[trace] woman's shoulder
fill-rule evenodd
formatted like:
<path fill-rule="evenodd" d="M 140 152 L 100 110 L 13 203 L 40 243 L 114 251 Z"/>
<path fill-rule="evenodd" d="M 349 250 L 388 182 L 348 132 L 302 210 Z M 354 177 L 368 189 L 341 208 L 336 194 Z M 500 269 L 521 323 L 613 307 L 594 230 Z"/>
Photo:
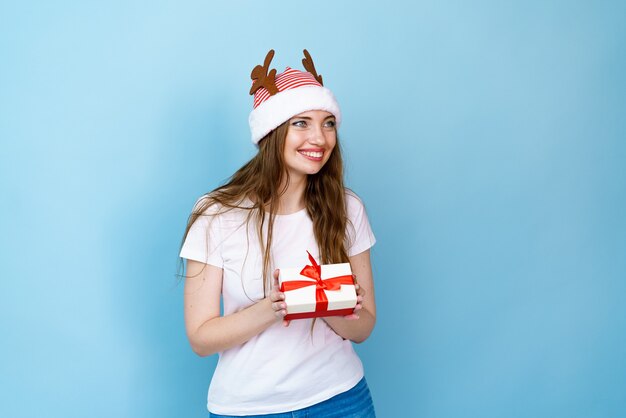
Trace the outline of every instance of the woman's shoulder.
<path fill-rule="evenodd" d="M 347 219 L 346 232 L 348 255 L 352 256 L 364 251 L 372 246 L 375 242 L 375 238 L 372 231 L 364 204 L 361 198 L 352 190 L 346 188 L 346 213 Z"/>
<path fill-rule="evenodd" d="M 222 210 L 222 205 L 215 201 L 212 197 L 210 193 L 205 193 L 197 199 L 193 206 L 192 213 L 198 215 L 213 216 L 218 215 Z"/>
<path fill-rule="evenodd" d="M 352 210 L 363 210 L 364 204 L 361 198 L 352 190 L 348 188 L 345 188 L 345 202 L 347 211 L 349 212 Z"/>
<path fill-rule="evenodd" d="M 243 217 L 247 217 L 249 210 L 253 205 L 249 199 L 245 198 L 233 203 L 232 205 L 224 204 L 216 200 L 211 191 L 199 197 L 196 201 L 193 207 L 192 213 L 201 216 L 211 218 L 219 218 L 223 220 L 239 220 Z"/>

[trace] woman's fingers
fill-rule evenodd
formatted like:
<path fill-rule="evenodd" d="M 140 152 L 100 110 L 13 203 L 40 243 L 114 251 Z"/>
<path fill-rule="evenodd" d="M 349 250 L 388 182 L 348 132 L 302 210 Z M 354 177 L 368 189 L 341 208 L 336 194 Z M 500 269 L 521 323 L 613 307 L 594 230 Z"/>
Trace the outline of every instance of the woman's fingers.
<path fill-rule="evenodd" d="M 357 285 L 356 283 L 355 288 L 357 295 L 364 296 L 365 296 L 366 292 L 366 290 L 362 288 L 358 283 Z"/>
<path fill-rule="evenodd" d="M 275 302 L 273 303 L 272 304 L 272 308 L 274 311 L 278 311 L 285 310 L 286 308 L 286 304 L 283 302 Z"/>
<path fill-rule="evenodd" d="M 275 315 L 278 319 L 283 319 L 287 314 L 286 305 L 284 302 L 275 302 L 271 305 Z"/>
<path fill-rule="evenodd" d="M 271 306 L 274 311 L 275 316 L 279 319 L 283 319 L 287 314 L 287 307 L 284 301 L 285 297 L 283 292 L 280 291 L 278 279 L 279 275 L 279 269 L 275 269 L 273 273 L 273 283 L 272 288 L 270 294 Z M 283 325 L 288 326 L 290 321 L 283 320 Z"/>
<path fill-rule="evenodd" d="M 280 301 L 285 299 L 284 295 L 281 291 L 280 293 L 278 278 L 279 274 L 279 269 L 276 269 L 273 273 L 273 283 L 272 288 L 270 294 L 270 298 L 272 302 L 275 302 Z"/>
<path fill-rule="evenodd" d="M 361 303 L 364 301 L 364 297 L 366 292 L 359 284 L 356 284 L 355 287 L 356 292 L 357 296 L 357 303 Z"/>
<path fill-rule="evenodd" d="M 284 294 L 281 292 L 277 290 L 272 290 L 270 293 L 270 298 L 272 302 L 276 302 L 279 301 L 284 300 Z"/>
<path fill-rule="evenodd" d="M 355 280 L 355 289 L 357 296 L 357 303 L 352 313 L 348 315 L 344 316 L 344 319 L 349 320 L 355 320 L 359 319 L 358 311 L 362 309 L 362 303 L 364 300 L 365 290 L 357 283 L 356 282 L 356 276 L 353 275 L 353 276 Z"/>

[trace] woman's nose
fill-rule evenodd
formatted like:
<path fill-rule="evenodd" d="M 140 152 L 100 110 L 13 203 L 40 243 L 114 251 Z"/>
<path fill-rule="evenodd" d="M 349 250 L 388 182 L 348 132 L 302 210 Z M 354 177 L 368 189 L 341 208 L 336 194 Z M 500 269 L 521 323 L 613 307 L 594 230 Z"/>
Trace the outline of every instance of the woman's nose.
<path fill-rule="evenodd" d="M 310 139 L 309 137 L 309 142 L 316 144 L 322 144 L 326 142 L 326 140 L 323 129 L 320 127 L 314 127 L 311 132 Z"/>

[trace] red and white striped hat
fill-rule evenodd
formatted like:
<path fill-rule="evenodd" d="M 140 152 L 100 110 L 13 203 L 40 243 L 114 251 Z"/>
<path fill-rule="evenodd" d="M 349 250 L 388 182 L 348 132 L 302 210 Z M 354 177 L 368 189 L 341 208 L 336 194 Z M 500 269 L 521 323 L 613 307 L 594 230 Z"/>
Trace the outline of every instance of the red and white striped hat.
<path fill-rule="evenodd" d="M 249 117 L 249 122 L 252 142 L 256 144 L 274 129 L 295 115 L 311 110 L 323 110 L 335 115 L 337 128 L 341 121 L 341 113 L 337 102 L 332 92 L 323 86 L 321 75 L 317 75 L 313 62 L 308 52 L 304 50 L 305 57 L 302 61 L 306 71 L 300 71 L 287 67 L 283 73 L 276 75 L 276 69 L 269 70 L 269 65 L 274 55 L 274 51 L 270 50 L 267 55 L 263 66 L 257 65 L 251 73 L 251 77 L 254 82 L 249 93 L 254 96 L 253 109 Z"/>

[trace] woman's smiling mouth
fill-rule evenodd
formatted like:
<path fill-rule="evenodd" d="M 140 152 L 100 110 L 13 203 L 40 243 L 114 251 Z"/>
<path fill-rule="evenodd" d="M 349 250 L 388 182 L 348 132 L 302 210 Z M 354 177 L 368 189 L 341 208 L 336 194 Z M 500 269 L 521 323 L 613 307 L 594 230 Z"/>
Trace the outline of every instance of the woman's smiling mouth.
<path fill-rule="evenodd" d="M 298 150 L 298 152 L 306 158 L 315 161 L 321 161 L 324 153 L 323 151 L 302 150 Z"/>

